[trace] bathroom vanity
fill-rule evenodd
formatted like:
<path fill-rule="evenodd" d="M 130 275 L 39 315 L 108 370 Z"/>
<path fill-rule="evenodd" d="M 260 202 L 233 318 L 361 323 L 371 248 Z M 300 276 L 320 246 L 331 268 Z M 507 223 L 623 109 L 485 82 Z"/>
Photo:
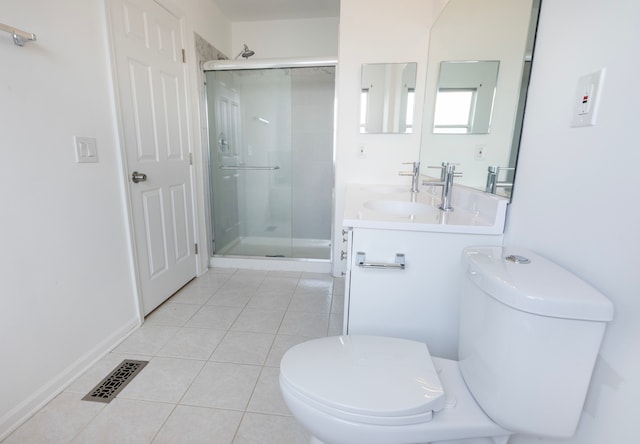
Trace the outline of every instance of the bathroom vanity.
<path fill-rule="evenodd" d="M 462 248 L 473 245 L 501 245 L 508 199 L 455 185 L 452 200 L 455 211 L 445 212 L 438 209 L 440 190 L 424 185 L 418 193 L 410 193 L 408 189 L 394 186 L 351 184 L 347 191 L 344 224 L 347 235 L 347 259 L 344 328 L 345 333 L 391 336 L 418 340 L 427 343 L 433 355 L 452 359 L 457 358 L 458 318 L 459 297 L 458 292 Z"/>

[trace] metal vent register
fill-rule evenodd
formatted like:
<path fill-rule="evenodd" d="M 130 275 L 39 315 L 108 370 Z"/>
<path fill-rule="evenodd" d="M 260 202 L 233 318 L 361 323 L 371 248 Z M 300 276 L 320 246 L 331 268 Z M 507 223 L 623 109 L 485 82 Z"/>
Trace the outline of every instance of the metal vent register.
<path fill-rule="evenodd" d="M 81 400 L 109 403 L 143 368 L 147 365 L 148 361 L 125 360 L 117 367 L 86 395 Z"/>

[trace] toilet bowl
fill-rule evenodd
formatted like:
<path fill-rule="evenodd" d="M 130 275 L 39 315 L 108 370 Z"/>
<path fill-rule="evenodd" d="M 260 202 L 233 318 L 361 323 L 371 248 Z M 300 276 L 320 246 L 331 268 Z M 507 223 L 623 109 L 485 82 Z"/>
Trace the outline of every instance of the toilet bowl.
<path fill-rule="evenodd" d="M 431 357 L 426 344 L 412 340 L 379 336 L 347 335 L 317 339 L 294 346 L 283 355 L 280 368 L 280 385 L 283 397 L 292 414 L 313 435 L 312 442 L 330 444 L 402 444 L 406 443 L 505 444 L 513 433 L 569 438 L 575 431 L 606 323 L 613 318 L 613 308 L 610 301 L 597 291 L 563 269 L 530 251 L 496 247 L 472 247 L 463 251 L 463 270 L 466 276 L 461 295 L 459 361 Z"/>
<path fill-rule="evenodd" d="M 477 443 L 505 443 L 510 433 L 497 425 L 486 415 L 473 399 L 462 378 L 457 362 L 430 356 L 426 344 L 406 339 L 353 335 L 317 339 L 292 347 L 281 360 L 280 385 L 284 400 L 297 419 L 320 443 L 343 444 L 365 443 L 370 444 L 413 443 L 475 438 Z"/>

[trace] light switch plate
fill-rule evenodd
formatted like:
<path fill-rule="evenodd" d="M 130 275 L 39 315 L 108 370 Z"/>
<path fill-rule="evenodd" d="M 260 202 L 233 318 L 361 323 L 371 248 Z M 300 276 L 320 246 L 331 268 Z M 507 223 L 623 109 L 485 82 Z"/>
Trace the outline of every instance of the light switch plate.
<path fill-rule="evenodd" d="M 87 137 L 74 136 L 74 142 L 76 158 L 76 163 L 94 163 L 98 162 L 97 143 L 96 139 Z"/>
<path fill-rule="evenodd" d="M 592 126 L 596 124 L 596 120 L 598 105 L 605 73 L 604 68 L 596 72 L 583 76 L 579 80 L 576 93 L 571 126 L 575 127 Z"/>

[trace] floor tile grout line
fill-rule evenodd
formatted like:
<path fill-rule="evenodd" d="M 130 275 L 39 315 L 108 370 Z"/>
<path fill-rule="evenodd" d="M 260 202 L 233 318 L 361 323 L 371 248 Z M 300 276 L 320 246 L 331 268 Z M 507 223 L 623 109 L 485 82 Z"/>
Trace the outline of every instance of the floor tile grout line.
<path fill-rule="evenodd" d="M 207 366 L 211 359 L 213 355 L 229 332 L 231 328 L 232 323 L 226 330 L 224 334 L 220 339 L 209 355 L 198 373 L 192 380 L 178 401 L 176 405 L 180 405 L 180 404 L 195 382 L 202 373 Z M 237 317 L 239 314 L 236 317 L 237 320 Z M 234 321 L 235 323 L 235 318 Z"/>
<path fill-rule="evenodd" d="M 119 395 L 114 399 L 171 405 L 171 409 L 150 439 L 150 443 L 158 439 L 162 430 L 176 411 L 178 406 L 190 406 L 216 410 L 235 411 L 241 413 L 239 422 L 235 428 L 232 443 L 239 439 L 243 423 L 249 414 L 292 418 L 290 414 L 285 414 L 268 411 L 249 411 L 249 408 L 259 386 L 260 378 L 264 376 L 266 371 L 279 371 L 279 363 L 268 366 L 269 357 L 275 350 L 277 337 L 299 337 L 303 341 L 312 339 L 317 336 L 311 336 L 281 332 L 281 328 L 288 313 L 298 312 L 292 309 L 292 303 L 296 295 L 296 290 L 304 288 L 306 293 L 313 293 L 314 286 L 306 288 L 300 284 L 305 279 L 312 279 L 313 275 L 299 273 L 294 276 L 278 276 L 276 271 L 260 273 L 254 284 L 249 285 L 238 293 L 250 292 L 250 296 L 242 306 L 227 307 L 238 309 L 238 313 L 225 329 L 218 325 L 196 326 L 186 326 L 188 322 L 216 296 L 235 277 L 242 278 L 241 273 L 245 270 L 235 269 L 232 274 L 218 274 L 225 278 L 215 277 L 216 285 L 199 287 L 207 290 L 200 290 L 211 294 L 207 299 L 196 303 L 192 300 L 177 302 L 172 299 L 179 295 L 177 291 L 167 302 L 171 304 L 195 305 L 198 309 L 181 322 L 154 323 L 146 322 L 149 327 L 165 327 L 175 329 L 159 346 L 154 342 L 141 342 L 142 347 L 130 348 L 138 350 L 146 349 L 146 352 L 117 351 L 116 347 L 108 353 L 118 357 L 137 356 L 145 356 L 147 360 L 160 359 L 168 359 L 184 361 L 198 361 L 202 363 L 198 371 L 191 379 L 177 401 L 148 400 L 122 397 Z M 183 403 L 186 395 L 210 362 L 249 366 L 260 368 L 243 410 Z M 251 363 L 212 360 L 215 353 L 229 336 L 230 332 L 241 332 L 270 335 L 271 340 L 261 359 Z M 196 356 L 169 356 L 160 354 L 163 348 L 183 331 L 196 330 L 216 330 L 222 333 L 217 342 L 205 358 Z M 282 312 L 282 316 L 275 331 L 264 332 L 241 329 L 233 330 L 243 312 L 249 308 Z M 276 293 L 280 292 L 288 294 L 287 304 L 283 308 L 263 307 L 249 307 L 250 304 L 262 291 Z M 329 313 L 310 309 L 303 312 L 327 316 L 323 337 L 330 333 L 332 317 L 345 315 L 335 310 L 337 298 L 336 278 L 321 279 L 331 283 L 331 291 L 325 297 L 330 296 Z M 77 439 L 109 406 L 105 405 L 95 412 L 87 422 L 71 437 L 69 442 Z M 197 277 L 179 291 L 184 291 L 190 285 L 197 282 Z M 284 283 L 291 280 L 295 278 L 295 286 Z M 149 333 L 154 339 L 158 338 L 153 330 Z M 283 341 L 283 351 L 289 348 Z M 282 284 L 276 282 L 282 277 Z M 267 283 L 270 287 L 262 288 Z M 149 350 L 148 345 L 154 345 Z M 252 276 L 249 272 L 245 276 Z M 275 278 L 272 282 L 268 283 L 271 279 Z M 213 305 L 213 307 L 226 307 Z"/>
<path fill-rule="evenodd" d="M 99 414 L 103 412 L 108 405 L 109 404 L 104 404 L 91 418 L 86 424 L 80 428 L 80 430 L 67 442 L 71 443 L 94 421 Z M 54 399 L 55 399 L 60 395 L 57 395 Z M 87 402 L 92 402 L 90 401 L 84 401 Z"/>
<path fill-rule="evenodd" d="M 165 425 L 169 420 L 177 408 L 178 404 L 176 403 L 177 404 L 173 404 L 173 407 L 170 412 L 159 427 L 158 428 L 155 433 L 152 437 L 149 442 L 149 444 L 152 444 L 153 442 L 156 438 Z"/>

